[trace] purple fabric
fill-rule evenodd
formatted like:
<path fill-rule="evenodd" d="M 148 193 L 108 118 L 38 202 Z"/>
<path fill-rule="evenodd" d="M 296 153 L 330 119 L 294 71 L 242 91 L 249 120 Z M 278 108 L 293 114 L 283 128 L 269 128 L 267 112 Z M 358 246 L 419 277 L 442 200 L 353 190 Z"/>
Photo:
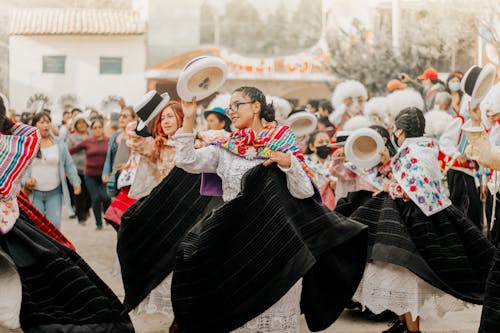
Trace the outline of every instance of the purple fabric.
<path fill-rule="evenodd" d="M 220 177 L 216 174 L 212 173 L 203 173 L 201 179 L 200 194 L 204 196 L 222 196 L 223 194 L 222 185 L 222 181 Z"/>
<path fill-rule="evenodd" d="M 200 194 L 204 196 L 222 196 L 223 194 L 222 185 L 222 181 L 220 177 L 216 174 L 212 173 L 203 173 L 201 179 Z M 312 185 L 313 185 L 314 193 L 313 197 L 314 201 L 320 205 L 322 205 L 322 200 L 320 192 L 316 185 L 311 181 Z"/>

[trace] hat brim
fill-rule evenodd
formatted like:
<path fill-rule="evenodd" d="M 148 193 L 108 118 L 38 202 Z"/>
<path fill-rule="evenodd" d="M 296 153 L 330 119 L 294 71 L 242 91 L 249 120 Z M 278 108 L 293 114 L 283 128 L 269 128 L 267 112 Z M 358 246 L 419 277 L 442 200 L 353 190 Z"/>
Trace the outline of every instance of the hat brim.
<path fill-rule="evenodd" d="M 379 133 L 370 128 L 362 128 L 355 131 L 347 138 L 344 148 L 344 153 L 346 157 L 346 160 L 363 169 L 369 169 L 377 165 L 380 161 L 380 154 L 383 150 L 385 146 L 383 139 Z M 367 138 L 370 144 L 370 147 L 360 147 L 368 149 L 365 151 L 354 145 L 359 145 L 362 138 Z"/>
<path fill-rule="evenodd" d="M 191 101 L 195 96 L 197 101 L 199 101 L 211 95 L 216 92 L 222 87 L 226 80 L 228 72 L 225 62 L 220 58 L 212 56 L 203 56 L 194 59 L 189 62 L 182 71 L 177 82 L 177 93 L 182 100 Z"/>
<path fill-rule="evenodd" d="M 205 119 L 209 116 L 208 115 L 213 113 L 214 114 L 219 114 L 225 117 L 225 119 L 229 121 L 230 124 L 231 122 L 231 121 L 229 117 L 224 113 L 219 112 L 211 110 L 208 110 L 204 112 L 203 115 Z"/>
<path fill-rule="evenodd" d="M 312 133 L 316 129 L 317 125 L 317 118 L 310 113 L 306 111 L 301 111 L 303 112 L 298 112 L 291 115 L 285 120 L 285 125 L 289 127 L 296 136 L 301 136 L 306 135 Z"/>
<path fill-rule="evenodd" d="M 170 95 L 169 97 L 168 93 L 163 93 L 162 95 L 161 93 L 162 100 L 155 108 L 153 111 L 145 121 L 141 119 L 139 119 L 136 130 L 136 133 L 141 136 L 147 136 L 149 135 L 145 135 L 147 131 L 146 128 L 149 123 L 156 117 L 157 117 L 167 104 L 170 100 Z M 139 109 L 145 105 L 150 99 L 148 96 L 151 92 L 146 95 L 146 96 L 145 100 L 135 109 Z"/>
<path fill-rule="evenodd" d="M 471 108 L 475 108 L 486 96 L 489 91 L 493 85 L 494 81 L 496 77 L 496 69 L 493 65 L 488 63 L 484 66 L 479 74 L 474 87 L 471 97 Z"/>

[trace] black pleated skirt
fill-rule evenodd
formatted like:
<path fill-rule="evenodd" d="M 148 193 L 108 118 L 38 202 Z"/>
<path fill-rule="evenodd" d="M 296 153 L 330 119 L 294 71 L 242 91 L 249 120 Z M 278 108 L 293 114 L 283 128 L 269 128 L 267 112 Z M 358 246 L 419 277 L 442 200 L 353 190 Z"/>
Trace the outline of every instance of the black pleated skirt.
<path fill-rule="evenodd" d="M 94 272 L 77 253 L 62 245 L 37 229 L 30 221 L 28 216 L 22 212 L 14 227 L 9 233 L 0 236 L 0 246 L 13 260 L 19 273 L 22 285 L 22 300 L 20 317 L 21 327 L 25 333 L 122 333 L 135 332 L 132 324 L 121 303 L 111 290 Z"/>
<path fill-rule="evenodd" d="M 394 200 L 385 193 L 381 193 L 375 196 L 370 192 L 361 191 L 352 193 L 347 198 L 339 200 L 336 211 L 369 226 L 368 247 L 368 260 L 373 260 L 385 262 L 405 267 L 421 278 L 437 288 L 464 301 L 479 304 L 483 303 L 485 285 L 488 273 L 494 253 L 494 248 L 478 228 L 458 208 L 451 206 L 431 216 L 427 216 L 411 201 L 405 202 L 401 199 Z"/>
<path fill-rule="evenodd" d="M 478 333 L 496 333 L 500 332 L 500 248 L 497 248 L 494 260 L 487 282 L 486 291 L 483 308 L 480 327 Z"/>

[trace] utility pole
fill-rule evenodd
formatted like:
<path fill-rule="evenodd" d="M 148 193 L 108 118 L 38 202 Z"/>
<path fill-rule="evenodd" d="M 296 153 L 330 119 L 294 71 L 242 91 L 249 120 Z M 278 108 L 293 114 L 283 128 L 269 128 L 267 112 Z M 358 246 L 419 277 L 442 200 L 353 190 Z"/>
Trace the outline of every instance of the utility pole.
<path fill-rule="evenodd" d="M 393 49 L 395 54 L 398 55 L 400 54 L 400 24 L 401 18 L 400 1 L 398 0 L 392 0 L 392 43 Z"/>

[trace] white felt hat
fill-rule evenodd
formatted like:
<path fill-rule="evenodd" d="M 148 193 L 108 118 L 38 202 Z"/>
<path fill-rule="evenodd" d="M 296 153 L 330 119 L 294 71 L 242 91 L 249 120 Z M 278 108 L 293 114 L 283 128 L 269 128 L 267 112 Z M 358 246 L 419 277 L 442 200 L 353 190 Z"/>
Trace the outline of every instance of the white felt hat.
<path fill-rule="evenodd" d="M 181 72 L 177 84 L 177 93 L 182 100 L 191 101 L 195 96 L 197 101 L 201 100 L 218 91 L 224 83 L 227 77 L 227 67 L 225 63 L 221 58 L 213 56 L 200 56 L 188 62 Z"/>
<path fill-rule="evenodd" d="M 494 81 L 496 77 L 496 71 L 495 67 L 491 64 L 486 64 L 483 68 L 476 66 L 472 66 L 465 74 L 461 82 L 461 90 L 465 93 L 471 97 L 471 108 L 475 108 L 484 98 L 493 85 Z"/>

